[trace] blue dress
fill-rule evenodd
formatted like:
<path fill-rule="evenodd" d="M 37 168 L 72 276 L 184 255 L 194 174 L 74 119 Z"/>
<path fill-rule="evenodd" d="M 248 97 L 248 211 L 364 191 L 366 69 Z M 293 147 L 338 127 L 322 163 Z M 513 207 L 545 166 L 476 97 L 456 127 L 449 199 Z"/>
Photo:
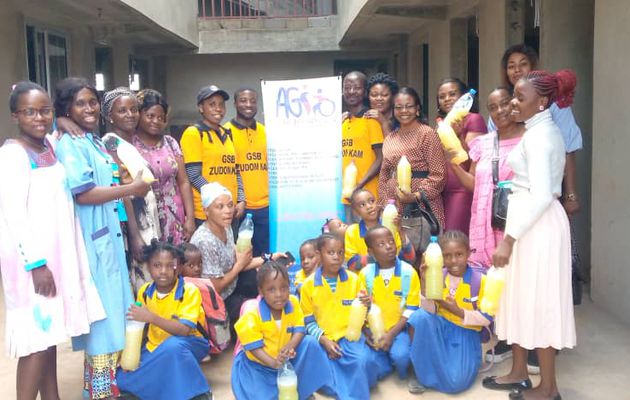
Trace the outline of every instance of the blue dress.
<path fill-rule="evenodd" d="M 119 216 L 124 216 L 124 208 L 121 201 L 115 200 L 96 205 L 76 203 L 76 209 L 79 219 L 87 252 L 91 273 L 107 315 L 106 319 L 92 323 L 90 327 L 90 333 L 72 339 L 73 350 L 85 350 L 88 356 L 108 354 L 123 350 L 125 338 L 125 316 L 129 307 L 133 302 L 133 294 L 131 289 Z M 73 138 L 65 133 L 58 142 L 56 150 L 58 158 L 66 169 L 69 187 L 74 197 L 97 187 L 110 187 L 116 183 L 114 172 L 117 165 L 107 153 L 101 140 L 88 132 L 84 138 Z"/>

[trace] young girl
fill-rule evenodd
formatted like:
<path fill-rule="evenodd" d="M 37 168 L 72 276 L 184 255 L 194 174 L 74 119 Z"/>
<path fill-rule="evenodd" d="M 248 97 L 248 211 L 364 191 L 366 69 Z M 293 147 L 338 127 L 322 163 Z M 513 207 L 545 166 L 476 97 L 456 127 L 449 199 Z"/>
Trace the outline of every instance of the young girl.
<path fill-rule="evenodd" d="M 377 382 L 377 370 L 371 361 L 370 351 L 363 336 L 359 341 L 351 342 L 345 339 L 352 301 L 358 297 L 368 306 L 369 298 L 365 292 L 360 292 L 360 284 L 357 276 L 343 267 L 344 248 L 342 239 L 332 234 L 324 233 L 318 240 L 317 246 L 322 265 L 303 283 L 300 303 L 303 310 L 308 333 L 316 338 L 327 353 L 332 367 L 335 383 L 335 395 L 341 399 L 366 399 L 370 397 L 369 388 Z"/>
<path fill-rule="evenodd" d="M 409 364 L 409 336 L 407 332 L 407 321 L 411 314 L 419 308 L 420 281 L 416 272 L 411 265 L 397 258 L 396 245 L 394 236 L 388 228 L 378 226 L 369 230 L 365 236 L 365 241 L 371 256 L 375 259 L 375 263 L 371 263 L 358 274 L 362 286 L 367 288 L 369 294 L 372 298 L 372 303 L 381 307 L 386 333 L 381 343 L 368 343 L 373 349 L 373 355 L 376 359 L 379 367 L 379 379 L 390 373 L 393 363 L 400 378 L 405 380 Z"/>
<path fill-rule="evenodd" d="M 322 233 L 330 233 L 339 237 L 343 238 L 348 227 L 348 225 L 338 218 L 334 218 L 330 219 L 327 219 L 322 229 Z"/>
<path fill-rule="evenodd" d="M 199 290 L 193 285 L 185 282 L 183 278 L 178 276 L 179 260 L 181 256 L 179 249 L 168 243 L 153 240 L 151 244 L 145 248 L 145 258 L 153 281 L 142 286 L 136 299 L 142 306 L 131 305 L 126 318 L 147 323 L 148 329 L 146 344 L 141 353 L 140 367 L 134 371 L 125 371 L 119 368 L 117 374 L 117 380 L 120 389 L 143 399 L 185 400 L 208 393 L 210 389 L 198 362 L 208 354 L 209 344 L 196 327 L 204 317 L 201 305 L 201 296 Z"/>
<path fill-rule="evenodd" d="M 470 252 L 468 237 L 460 231 L 446 231 L 439 239 L 446 269 L 444 281 L 443 299 L 435 301 L 423 300 L 422 308 L 413 313 L 409 319 L 410 335 L 412 339 L 410 357 L 418 381 L 424 386 L 446 393 L 457 393 L 468 389 L 475 380 L 481 363 L 481 329 L 491 323 L 492 317 L 477 310 L 483 296 L 485 276 L 467 265 Z"/>
<path fill-rule="evenodd" d="M 325 353 L 313 336 L 305 336 L 304 317 L 297 298 L 289 295 L 289 279 L 286 269 L 276 261 L 266 261 L 257 273 L 257 285 L 262 298 L 257 306 L 245 311 L 236 324 L 235 329 L 244 349 L 237 354 L 233 363 L 231 377 L 231 385 L 235 397 L 240 400 L 274 400 L 278 398 L 277 371 L 289 359 L 295 369 L 297 376 L 299 399 L 305 399 L 322 387 L 332 388 L 334 384 L 332 372 L 328 365 Z"/>
<path fill-rule="evenodd" d="M 368 248 L 364 239 L 368 230 L 380 225 L 380 208 L 373 194 L 366 189 L 361 188 L 354 191 L 350 198 L 352 207 L 354 214 L 360 218 L 360 222 L 349 226 L 345 233 L 345 259 L 349 268 L 354 271 L 359 271 L 368 264 Z M 415 262 L 415 251 L 410 241 L 408 241 L 401 229 L 393 232 L 398 257 L 410 263 Z"/>
<path fill-rule="evenodd" d="M 302 243 L 299 250 L 301 265 L 302 268 L 296 273 L 294 283 L 297 292 L 299 293 L 304 282 L 316 269 L 320 262 L 320 258 L 317 249 L 317 239 L 309 239 Z"/>
<path fill-rule="evenodd" d="M 6 312 L 5 335 L 7 352 L 10 357 L 19 358 L 17 369 L 16 399 L 34 399 L 39 395 L 45 399 L 58 399 L 56 359 L 56 346 L 73 336 L 89 333 L 91 323 L 106 317 L 90 272 L 79 224 L 75 217 L 72 196 L 68 187 L 65 168 L 59 163 L 51 145 L 46 136 L 50 131 L 53 119 L 53 107 L 46 90 L 33 82 L 19 82 L 14 87 L 9 98 L 10 112 L 19 132 L 17 139 L 8 139 L 0 149 L 0 252 L 0 259 Z"/>

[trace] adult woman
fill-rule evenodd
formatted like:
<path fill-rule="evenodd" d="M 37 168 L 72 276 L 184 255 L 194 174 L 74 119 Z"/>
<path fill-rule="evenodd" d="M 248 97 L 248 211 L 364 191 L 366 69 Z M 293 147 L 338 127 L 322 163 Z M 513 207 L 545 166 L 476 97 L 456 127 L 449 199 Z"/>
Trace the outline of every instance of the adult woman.
<path fill-rule="evenodd" d="M 520 141 L 525 128 L 522 124 L 516 123 L 511 114 L 511 95 L 506 88 L 501 87 L 492 91 L 488 97 L 487 107 L 491 116 L 496 122 L 498 126 L 497 131 L 481 137 L 474 142 L 469 152 L 472 162 L 468 172 L 460 165 L 452 165 L 452 170 L 465 188 L 473 193 L 471 212 L 469 240 L 471 252 L 470 259 L 488 268 L 492 265 L 492 255 L 497 245 L 503 236 L 503 231 L 492 229 L 491 220 L 493 181 L 492 162 L 495 152 L 495 142 L 498 146 L 498 177 L 499 181 L 511 180 L 513 173 L 507 162 L 507 156 Z"/>
<path fill-rule="evenodd" d="M 6 311 L 5 335 L 9 357 L 19 357 L 17 372 L 17 400 L 34 400 L 39 392 L 42 398 L 58 399 L 56 359 L 56 346 L 69 338 L 88 333 L 92 322 L 106 317 L 91 277 L 84 245 L 80 236 L 80 228 L 75 218 L 72 198 L 66 183 L 66 174 L 46 136 L 52 127 L 53 111 L 50 99 L 45 89 L 31 82 L 18 82 L 9 97 L 11 115 L 19 130 L 18 139 L 8 139 L 0 149 L 0 187 L 5 189 L 0 191 L 0 259 Z"/>
<path fill-rule="evenodd" d="M 470 214 L 472 195 L 458 180 L 449 162 L 447 182 L 443 194 L 445 218 L 445 230 L 458 230 L 464 232 L 469 232 Z M 437 97 L 438 109 L 437 123 L 442 120 L 452 108 L 454 104 L 467 90 L 466 85 L 460 80 L 456 78 L 446 78 L 439 84 Z M 486 133 L 486 124 L 481 115 L 475 112 L 471 112 L 459 123 L 453 127 L 460 140 L 463 148 L 467 151 L 471 142 L 480 135 Z M 467 172 L 470 167 L 470 159 L 460 166 Z"/>
<path fill-rule="evenodd" d="M 236 165 L 236 155 L 230 130 L 223 128 L 221 124 L 226 112 L 225 101 L 229 100 L 229 95 L 223 90 L 214 85 L 210 85 L 201 88 L 197 96 L 197 106 L 202 119 L 199 123 L 189 127 L 183 132 L 180 142 L 188 177 L 194 189 L 193 193 L 195 220 L 197 226 L 201 225 L 206 217 L 201 201 L 200 190 L 203 185 L 212 182 L 218 182 L 230 190 L 232 197 L 238 199 L 234 211 L 236 224 L 244 214 L 246 205 L 244 192 L 239 170 Z M 236 225 L 232 228 L 236 231 Z"/>
<path fill-rule="evenodd" d="M 238 276 L 240 272 L 260 267 L 264 261 L 261 257 L 252 258 L 252 248 L 245 252 L 237 252 L 231 227 L 234 216 L 234 205 L 231 192 L 219 183 L 213 182 L 201 187 L 201 199 L 206 218 L 203 224 L 198 227 L 190 241 L 200 249 L 202 256 L 202 277 L 211 279 L 214 286 L 224 300 L 227 312 L 233 326 L 239 316 L 241 306 L 246 298 L 240 294 L 235 292 Z"/>
<path fill-rule="evenodd" d="M 512 343 L 513 359 L 512 369 L 506 377 L 486 377 L 483 383 L 487 388 L 500 389 L 530 386 L 527 371 L 527 349 L 536 349 L 540 364 L 541 380 L 539 386 L 526 392 L 510 394 L 511 398 L 538 398 L 560 399 L 555 378 L 555 350 L 576 345 L 571 288 L 571 257 L 569 225 L 567 215 L 558 200 L 561 190 L 565 159 L 565 151 L 561 133 L 551 118 L 550 105 L 557 101 L 559 107 L 568 107 L 571 103 L 576 80 L 573 71 L 563 70 L 555 74 L 542 71 L 533 71 L 516 83 L 512 102 L 514 119 L 518 122 L 525 122 L 526 130 L 521 141 L 508 157 L 508 161 L 514 172 L 513 193 L 510 199 L 504 239 L 499 244 L 492 258 L 496 267 L 507 266 L 505 290 L 495 322 L 498 337 Z"/>
<path fill-rule="evenodd" d="M 67 134 L 62 134 L 57 144 L 57 154 L 68 175 L 68 185 L 74 197 L 88 257 L 90 269 L 108 318 L 91 324 L 90 333 L 73 339 L 73 348 L 86 351 L 85 394 L 92 399 L 108 398 L 119 394 L 114 379 L 119 353 L 124 346 L 125 313 L 133 300 L 126 260 L 120 222 L 124 212 L 124 207 L 120 199 L 126 196 L 143 196 L 149 191 L 149 185 L 143 181 L 141 173 L 128 185 L 118 185 L 118 166 L 107 152 L 102 142 L 94 133 L 97 128 L 100 111 L 100 104 L 96 90 L 85 79 L 71 77 L 58 82 L 55 91 L 55 114 L 68 117 L 83 130 L 84 136 L 74 138 Z"/>
<path fill-rule="evenodd" d="M 550 106 L 551 117 L 561 131 L 564 140 L 566 156 L 565 173 L 563 184 L 563 205 L 569 216 L 578 212 L 580 207 L 579 199 L 577 195 L 576 168 L 576 160 L 575 153 L 582 148 L 582 136 L 581 131 L 575 120 L 571 107 L 560 107 L 555 103 Z M 535 50 L 525 44 L 515 44 L 506 50 L 501 61 L 502 81 L 512 94 L 516 82 L 531 71 L 537 68 L 538 56 Z M 489 118 L 488 125 L 488 131 L 495 130 L 494 121 Z"/>
<path fill-rule="evenodd" d="M 162 95 L 155 90 L 145 89 L 138 94 L 140 118 L 132 143 L 140 153 L 148 162 L 156 181 L 151 185 L 156 196 L 162 241 L 172 240 L 173 244 L 178 245 L 190 239 L 195 229 L 193 204 L 191 187 L 185 169 L 182 154 L 176 140 L 164 133 L 167 122 L 168 105 Z"/>
<path fill-rule="evenodd" d="M 371 118 L 378 120 L 381 125 L 383 135 L 387 136 L 395 127 L 396 122 L 393 116 L 393 98 L 398 93 L 399 87 L 395 79 L 386 73 L 378 73 L 368 78 L 367 88 L 369 104 L 370 109 L 364 114 L 364 117 Z"/>
<path fill-rule="evenodd" d="M 434 213 L 443 227 L 444 221 L 444 213 L 441 194 L 446 180 L 446 163 L 440 141 L 434 130 L 421 121 L 421 111 L 422 113 L 420 98 L 414 89 L 407 87 L 403 87 L 394 98 L 394 116 L 399 126 L 385 138 L 383 145 L 383 161 L 379 177 L 379 202 L 385 204 L 388 199 L 398 199 L 398 209 L 402 210 L 404 205 L 412 205 L 418 202 L 422 193 L 427 197 Z M 404 192 L 399 189 L 396 172 L 398 163 L 403 155 L 407 157 L 412 169 L 411 192 Z"/>
<path fill-rule="evenodd" d="M 135 94 L 125 87 L 120 87 L 105 93 L 102 101 L 101 114 L 107 121 L 110 131 L 103 136 L 103 141 L 110 155 L 122 166 L 124 162 L 119 159 L 118 150 L 130 165 L 124 165 L 128 169 L 132 167 L 142 168 L 144 178 L 151 176 L 149 165 L 131 143 L 139 121 L 138 99 Z M 150 276 L 145 264 L 142 260 L 142 250 L 144 246 L 150 244 L 152 239 L 160 237 L 160 228 L 156 198 L 154 193 L 151 189 L 145 197 L 124 198 L 125 205 L 128 216 L 127 227 L 127 242 L 131 251 L 130 268 L 130 275 L 133 288 L 136 292 L 144 283 L 150 280 Z M 133 176 L 138 171 L 131 171 Z"/>

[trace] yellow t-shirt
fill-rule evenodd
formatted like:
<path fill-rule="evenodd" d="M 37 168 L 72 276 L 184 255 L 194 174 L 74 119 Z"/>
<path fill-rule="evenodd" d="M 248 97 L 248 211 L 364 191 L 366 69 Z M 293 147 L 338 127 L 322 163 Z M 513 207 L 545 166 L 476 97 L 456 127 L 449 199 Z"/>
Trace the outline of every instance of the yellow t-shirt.
<path fill-rule="evenodd" d="M 390 330 L 400 319 L 404 310 L 414 311 L 418 309 L 420 304 L 420 280 L 417 273 L 412 266 L 403 261 L 396 259 L 396 263 L 394 267 L 394 273 L 386 286 L 379 272 L 378 264 L 370 264 L 359 272 L 360 286 L 368 288 L 366 276 L 371 273 L 373 277 L 373 285 L 371 294 L 373 303 L 378 305 L 382 310 L 385 328 L 386 330 Z M 403 304 L 403 295 L 402 278 L 403 272 L 410 277 L 407 296 Z"/>
<path fill-rule="evenodd" d="M 285 306 L 281 316 L 280 329 L 277 325 L 276 320 L 274 320 L 269 307 L 265 300 L 261 299 L 257 307 L 247 310 L 239 319 L 235 325 L 235 330 L 248 358 L 253 361 L 264 364 L 254 356 L 250 351 L 261 348 L 271 357 L 276 359 L 281 349 L 291 340 L 293 333 L 305 333 L 304 321 L 304 317 L 298 301 L 295 296 L 290 295 L 289 301 Z"/>
<path fill-rule="evenodd" d="M 236 158 L 234 146 L 230 132 L 221 127 L 220 135 L 226 135 L 223 143 L 217 132 L 209 128 L 201 133 L 197 127 L 193 125 L 188 127 L 183 133 L 180 140 L 180 144 L 185 164 L 194 163 L 202 163 L 202 176 L 209 182 L 217 182 L 223 185 L 231 192 L 234 201 L 236 204 L 238 192 L 236 172 Z M 201 199 L 199 191 L 193 187 L 193 194 L 195 217 L 197 219 L 206 220 L 201 203 Z"/>
<path fill-rule="evenodd" d="M 381 148 L 384 140 L 381 126 L 378 120 L 361 117 L 352 116 L 342 123 L 342 172 L 353 159 L 357 168 L 357 180 L 362 179 L 365 175 L 370 167 L 376 159 L 374 148 Z M 378 175 L 369 181 L 364 187 L 376 197 L 378 197 Z M 346 200 L 342 199 L 343 204 L 349 204 Z"/>
<path fill-rule="evenodd" d="M 459 308 L 471 311 L 475 310 L 473 303 L 474 301 L 478 305 L 480 304 L 483 297 L 486 276 L 482 275 L 478 294 L 477 298 L 471 298 L 471 281 L 473 272 L 471 268 L 468 267 L 458 286 L 453 296 Z M 480 326 L 476 326 L 464 325 L 462 318 L 439 306 L 437 313 L 449 321 L 464 328 L 479 331 L 483 328 Z M 443 292 L 443 299 L 448 299 L 450 292 L 450 280 L 451 276 L 448 273 L 445 279 L 445 286 Z M 491 317 L 486 317 L 491 321 Z"/>
<path fill-rule="evenodd" d="M 352 301 L 356 298 L 360 288 L 359 280 L 356 274 L 343 268 L 339 272 L 337 280 L 337 286 L 335 292 L 332 291 L 322 274 L 322 269 L 320 266 L 315 273 L 308 277 L 302 286 L 300 297 L 300 304 L 307 324 L 314 320 L 324 332 L 325 336 L 330 339 L 336 341 L 345 336 L 349 319 L 350 308 Z"/>
<path fill-rule="evenodd" d="M 137 297 L 137 301 L 142 303 L 147 309 L 165 319 L 174 319 L 192 328 L 189 336 L 203 336 L 197 329 L 197 323 L 203 320 L 205 316 L 202 306 L 202 300 L 201 295 L 197 287 L 193 284 L 185 282 L 183 278 L 179 277 L 177 282 L 173 289 L 164 297 L 160 298 L 154 282 L 149 282 L 143 285 L 139 291 Z M 146 346 L 149 351 L 153 351 L 165 340 L 172 335 L 157 326 L 150 324 L 148 329 L 147 342 Z"/>
<path fill-rule="evenodd" d="M 368 249 L 366 244 L 364 238 L 368 230 L 363 220 L 358 223 L 349 225 L 346 231 L 344 239 L 345 253 L 344 255 L 346 263 L 353 255 L 368 256 Z M 397 231 L 393 233 L 396 246 L 397 254 L 400 252 L 402 244 L 399 232 Z"/>
<path fill-rule="evenodd" d="M 246 207 L 249 209 L 256 209 L 268 207 L 269 203 L 268 175 L 267 164 L 267 149 L 265 127 L 260 123 L 254 120 L 254 129 L 243 125 L 234 119 L 225 124 L 225 128 L 232 132 L 234 146 L 236 153 L 236 161 L 242 178 L 246 201 Z"/>

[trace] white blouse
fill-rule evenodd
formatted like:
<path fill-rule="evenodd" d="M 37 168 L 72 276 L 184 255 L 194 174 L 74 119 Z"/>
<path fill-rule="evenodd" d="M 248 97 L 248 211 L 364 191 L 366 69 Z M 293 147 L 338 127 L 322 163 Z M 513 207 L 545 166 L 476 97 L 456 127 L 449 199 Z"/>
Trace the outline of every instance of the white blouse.
<path fill-rule="evenodd" d="M 525 122 L 526 130 L 521 141 L 508 156 L 508 161 L 514 173 L 513 182 L 513 193 L 510 197 L 505 233 L 517 239 L 527 232 L 554 200 L 560 197 L 566 157 L 564 144 L 561 132 L 553 121 L 549 109 L 536 114 Z"/>

